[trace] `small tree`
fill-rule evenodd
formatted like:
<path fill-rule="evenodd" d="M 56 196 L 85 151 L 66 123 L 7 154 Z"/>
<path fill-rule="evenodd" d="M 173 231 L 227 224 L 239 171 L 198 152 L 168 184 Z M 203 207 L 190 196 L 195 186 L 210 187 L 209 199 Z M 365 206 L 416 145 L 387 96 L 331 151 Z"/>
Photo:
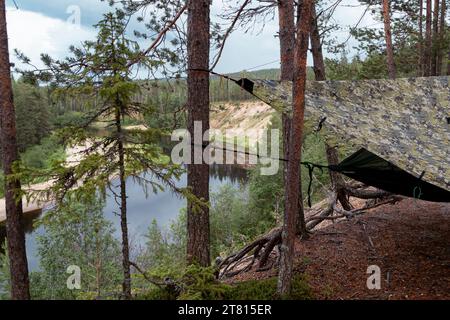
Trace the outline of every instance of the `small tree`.
<path fill-rule="evenodd" d="M 49 299 L 104 298 L 113 297 L 121 281 L 120 252 L 120 242 L 114 238 L 114 230 L 111 222 L 106 221 L 102 212 L 104 202 L 100 199 L 92 204 L 84 204 L 70 201 L 64 211 L 61 212 L 45 226 L 45 233 L 37 238 L 37 247 L 40 265 L 39 271 L 31 273 L 32 297 L 36 299 Z M 78 266 L 81 270 L 81 288 L 77 290 L 71 290 L 67 288 L 67 270 L 68 266 Z"/>
<path fill-rule="evenodd" d="M 62 209 L 65 205 L 64 199 L 69 195 L 80 201 L 92 201 L 98 191 L 104 193 L 108 189 L 112 191 L 120 211 L 122 238 L 123 295 L 125 299 L 131 298 L 131 279 L 127 217 L 127 200 L 126 179 L 131 178 L 142 186 L 146 193 L 150 190 L 157 192 L 167 187 L 192 201 L 196 201 L 185 189 L 176 187 L 174 179 L 178 179 L 182 172 L 182 168 L 169 163 L 158 144 L 165 131 L 146 127 L 145 130 L 135 129 L 129 130 L 124 127 L 124 120 L 131 117 L 140 122 L 143 115 L 152 114 L 151 108 L 142 103 L 136 102 L 134 98 L 140 91 L 139 83 L 133 79 L 138 71 L 153 70 L 168 61 L 148 59 L 141 51 L 137 43 L 124 35 L 128 17 L 119 9 L 114 13 L 109 13 L 95 26 L 99 30 L 96 41 L 85 41 L 82 47 L 70 47 L 72 56 L 63 60 L 54 60 L 45 54 L 41 57 L 47 69 L 22 72 L 27 79 L 51 82 L 56 88 L 54 95 L 99 96 L 102 103 L 95 104 L 86 114 L 82 124 L 63 129 L 58 133 L 66 145 L 85 147 L 80 152 L 81 161 L 74 163 L 56 162 L 45 174 L 53 180 L 52 187 L 44 192 L 46 196 L 56 200 Z M 93 123 L 105 123 L 107 133 L 99 137 L 92 129 Z M 31 62 L 24 55 L 18 54 L 24 62 Z"/>

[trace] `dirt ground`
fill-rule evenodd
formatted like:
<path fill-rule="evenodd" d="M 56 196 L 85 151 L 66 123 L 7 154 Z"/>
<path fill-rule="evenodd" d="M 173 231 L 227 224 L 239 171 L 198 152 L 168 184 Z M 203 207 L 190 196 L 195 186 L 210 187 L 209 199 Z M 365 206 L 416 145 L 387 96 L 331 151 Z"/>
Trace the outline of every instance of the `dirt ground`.
<path fill-rule="evenodd" d="M 308 240 L 296 242 L 295 271 L 304 273 L 317 299 L 450 299 L 450 204 L 429 203 L 413 199 L 407 199 L 395 204 L 379 207 L 361 216 L 329 225 L 317 231 Z M 367 285 L 367 268 L 372 265 L 377 265 L 381 271 L 381 289 L 368 290 Z M 234 281 L 263 278 L 277 275 L 276 269 L 265 272 L 249 272 L 238 276 Z"/>

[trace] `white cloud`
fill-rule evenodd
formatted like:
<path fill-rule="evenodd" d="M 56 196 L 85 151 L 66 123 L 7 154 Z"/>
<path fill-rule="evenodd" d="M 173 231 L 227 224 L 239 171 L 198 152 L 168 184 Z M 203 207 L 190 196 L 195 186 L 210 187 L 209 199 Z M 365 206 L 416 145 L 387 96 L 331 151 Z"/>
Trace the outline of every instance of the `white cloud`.
<path fill-rule="evenodd" d="M 62 58 L 67 55 L 69 46 L 73 44 L 77 45 L 84 40 L 91 39 L 95 36 L 95 30 L 85 25 L 77 29 L 67 21 L 47 16 L 43 10 L 50 10 L 48 2 L 42 2 L 42 10 L 38 13 L 33 11 L 17 10 L 12 7 L 8 7 L 7 14 L 10 51 L 17 48 L 31 58 L 34 63 L 38 63 L 40 54 L 47 53 L 53 57 Z M 267 22 L 263 31 L 259 35 L 254 32 L 244 33 L 242 29 L 237 29 L 232 33 L 227 41 L 221 60 L 216 69 L 219 72 L 232 72 L 250 68 L 279 60 L 279 40 L 276 36 L 278 32 L 278 18 L 275 10 L 274 19 Z M 364 11 L 365 7 L 359 6 L 357 0 L 343 0 L 340 7 L 335 11 L 334 21 L 344 27 L 342 30 L 334 32 L 341 42 L 348 37 L 348 27 L 356 24 Z M 72 3 L 81 7 L 81 23 L 89 13 L 101 16 L 101 13 L 109 8 L 102 2 L 90 0 L 63 0 L 65 4 Z M 232 1 L 214 0 L 211 10 L 213 17 L 224 10 L 224 7 L 230 4 L 236 4 Z M 361 22 L 361 26 L 375 25 L 369 12 Z M 351 48 L 356 42 L 352 38 L 347 44 L 351 55 L 355 52 Z M 276 62 L 260 68 L 270 68 L 279 67 L 279 63 Z M 65 11 L 59 16 L 70 17 Z M 13 55 L 10 60 L 17 62 Z M 213 51 L 210 58 L 214 57 L 215 51 Z M 308 64 L 312 64 L 312 59 L 309 59 Z M 38 6 L 40 0 L 33 4 Z"/>
<path fill-rule="evenodd" d="M 46 53 L 55 58 L 62 58 L 66 56 L 68 52 L 68 47 L 73 44 L 78 46 L 83 40 L 92 39 L 95 35 L 95 30 L 81 26 L 76 26 L 66 21 L 49 17 L 42 14 L 30 11 L 18 10 L 8 6 L 7 11 L 8 34 L 9 40 L 9 46 L 11 54 L 11 62 L 18 62 L 12 50 L 17 49 L 21 51 L 30 58 L 35 65 L 40 66 L 40 53 Z"/>

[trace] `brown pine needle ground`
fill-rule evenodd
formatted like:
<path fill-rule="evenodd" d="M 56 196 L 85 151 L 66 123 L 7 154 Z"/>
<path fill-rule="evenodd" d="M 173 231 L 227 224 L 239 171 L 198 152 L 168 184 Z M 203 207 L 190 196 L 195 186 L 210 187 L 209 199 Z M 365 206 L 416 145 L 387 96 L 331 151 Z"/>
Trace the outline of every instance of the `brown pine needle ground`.
<path fill-rule="evenodd" d="M 408 199 L 393 205 L 387 205 L 374 209 L 370 212 L 352 219 L 333 224 L 319 230 L 307 241 L 296 241 L 296 271 L 305 273 L 317 299 L 450 299 L 450 204 L 440 204 Z M 380 290 L 368 290 L 366 284 L 368 276 L 367 269 L 369 265 L 378 265 L 381 269 L 381 277 L 382 281 Z M 251 271 L 237 276 L 233 281 L 267 278 L 277 275 L 277 269 L 264 272 Z"/>

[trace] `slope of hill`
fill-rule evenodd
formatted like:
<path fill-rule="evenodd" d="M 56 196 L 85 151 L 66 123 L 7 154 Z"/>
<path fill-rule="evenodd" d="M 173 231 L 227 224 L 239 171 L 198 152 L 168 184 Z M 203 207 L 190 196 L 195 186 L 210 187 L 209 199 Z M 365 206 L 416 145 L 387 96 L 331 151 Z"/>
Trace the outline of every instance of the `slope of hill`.
<path fill-rule="evenodd" d="M 396 204 L 381 206 L 368 213 L 355 218 L 330 225 L 317 231 L 307 241 L 296 241 L 295 272 L 305 274 L 316 298 L 321 299 L 450 299 L 450 249 L 449 245 L 450 233 L 450 204 L 431 203 L 413 199 L 405 199 Z M 380 268 L 381 289 L 368 290 L 367 281 L 370 274 L 367 273 L 368 267 L 374 265 Z M 232 281 L 269 278 L 277 275 L 277 271 L 273 269 L 265 272 L 251 271 L 238 276 Z"/>
<path fill-rule="evenodd" d="M 226 136 L 228 130 L 240 130 L 245 131 L 246 136 L 252 141 L 261 137 L 257 130 L 266 129 L 270 126 L 272 117 L 274 113 L 273 108 L 262 102 L 258 101 L 242 101 L 240 102 L 232 102 L 216 103 L 212 105 L 211 112 L 211 128 L 220 130 L 222 134 Z"/>

